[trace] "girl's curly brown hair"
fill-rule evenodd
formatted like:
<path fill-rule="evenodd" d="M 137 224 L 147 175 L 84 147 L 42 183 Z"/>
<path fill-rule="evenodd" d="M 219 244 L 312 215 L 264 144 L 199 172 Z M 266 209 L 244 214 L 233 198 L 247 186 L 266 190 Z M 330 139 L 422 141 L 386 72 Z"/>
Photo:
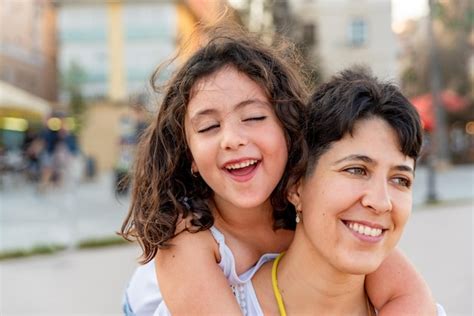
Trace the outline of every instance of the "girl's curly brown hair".
<path fill-rule="evenodd" d="M 303 135 L 305 120 L 304 106 L 307 96 L 302 63 L 294 46 L 283 40 L 279 40 L 273 47 L 264 43 L 257 37 L 234 26 L 230 27 L 215 26 L 206 30 L 207 42 L 190 57 L 174 74 L 166 87 L 156 120 L 147 129 L 140 141 L 137 152 L 137 156 L 132 175 L 132 191 L 131 206 L 122 226 L 120 234 L 128 240 L 137 239 L 143 250 L 142 264 L 154 258 L 158 249 L 169 245 L 168 241 L 175 235 L 177 221 L 181 218 L 192 218 L 191 222 L 196 231 L 207 229 L 213 225 L 214 218 L 208 203 L 214 191 L 199 177 L 192 177 L 191 170 L 192 157 L 186 142 L 184 123 L 185 114 L 196 83 L 203 78 L 212 74 L 226 66 L 232 66 L 260 85 L 265 92 L 284 130 L 289 153 L 285 172 L 271 196 L 271 202 L 274 209 L 274 228 L 294 229 L 295 212 L 293 206 L 287 202 L 287 189 L 304 174 L 306 158 L 306 148 Z M 159 88 L 155 83 L 160 72 L 155 71 L 151 81 L 155 91 Z"/>

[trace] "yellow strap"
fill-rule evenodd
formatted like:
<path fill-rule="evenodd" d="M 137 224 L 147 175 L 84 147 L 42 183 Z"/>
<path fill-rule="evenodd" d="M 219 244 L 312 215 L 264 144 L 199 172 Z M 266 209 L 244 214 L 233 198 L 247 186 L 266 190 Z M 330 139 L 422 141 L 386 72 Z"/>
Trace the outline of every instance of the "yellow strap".
<path fill-rule="evenodd" d="M 272 286 L 276 301 L 277 301 L 278 308 L 281 316 L 286 316 L 286 312 L 282 297 L 278 287 L 277 274 L 277 268 L 280 260 L 283 256 L 285 252 L 281 252 L 278 256 L 273 263 L 272 270 Z"/>

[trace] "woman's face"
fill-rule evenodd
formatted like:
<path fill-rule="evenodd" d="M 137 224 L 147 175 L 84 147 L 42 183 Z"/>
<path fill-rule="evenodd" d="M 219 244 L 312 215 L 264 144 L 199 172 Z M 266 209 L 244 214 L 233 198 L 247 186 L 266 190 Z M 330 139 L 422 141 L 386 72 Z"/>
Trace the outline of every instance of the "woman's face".
<path fill-rule="evenodd" d="M 412 201 L 412 184 L 414 176 L 414 160 L 401 152 L 396 133 L 385 121 L 379 118 L 362 119 L 356 123 L 353 135 L 346 134 L 342 139 L 334 143 L 320 158 L 311 176 L 300 183 L 297 194 L 289 197 L 301 210 L 303 219 L 296 229 L 303 229 L 312 250 L 339 271 L 354 274 L 367 274 L 376 270 L 399 240 L 411 211 Z"/>
<path fill-rule="evenodd" d="M 277 117 L 262 88 L 248 77 L 232 67 L 225 67 L 212 75 L 204 78 L 196 84 L 193 95 L 188 105 L 185 121 L 186 138 L 193 157 L 193 167 L 214 192 L 215 203 L 229 203 L 234 206 L 244 208 L 250 208 L 259 206 L 266 202 L 282 176 L 286 165 L 288 155 L 284 132 Z"/>

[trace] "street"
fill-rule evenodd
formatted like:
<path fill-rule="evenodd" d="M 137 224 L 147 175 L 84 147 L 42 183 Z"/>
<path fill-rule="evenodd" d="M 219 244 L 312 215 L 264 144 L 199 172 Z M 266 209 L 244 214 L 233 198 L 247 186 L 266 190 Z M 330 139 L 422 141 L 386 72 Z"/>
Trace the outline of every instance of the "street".
<path fill-rule="evenodd" d="M 136 265 L 139 249 L 134 245 L 123 245 L 96 249 L 82 250 L 71 249 L 51 255 L 0 261 L 0 315 L 120 315 L 122 293 Z M 423 185 L 426 180 L 425 169 L 417 170 L 414 192 L 414 210 L 401 241 L 400 246 L 428 282 L 437 301 L 443 305 L 449 315 L 472 315 L 473 292 L 472 288 L 473 278 L 473 207 L 474 199 L 472 178 L 474 166 L 449 169 L 438 176 L 439 194 L 446 201 L 436 206 L 426 206 L 422 204 L 426 192 Z M 123 217 L 126 213 L 129 200 L 117 198 L 113 195 L 111 177 L 106 176 L 93 183 L 84 184 L 76 190 L 36 195 L 33 189 L 22 185 L 0 192 L 1 204 L 0 230 L 2 248 L 27 247 L 39 242 L 65 242 L 98 236 L 109 236 L 119 229 Z"/>
<path fill-rule="evenodd" d="M 63 252 L 55 255 L 12 260 L 0 262 L 1 283 L 0 294 L 0 314 L 5 316 L 16 315 L 120 315 L 121 296 L 128 280 L 136 265 L 135 260 L 139 252 L 136 246 L 115 246 L 101 249 Z M 443 305 L 449 315 L 472 315 L 473 276 L 472 265 L 473 242 L 472 233 L 473 221 L 472 202 L 416 209 L 413 213 L 401 243 L 401 249 L 405 252 L 425 278 L 430 286 L 437 301 Z"/>
<path fill-rule="evenodd" d="M 107 173 L 98 177 L 95 181 L 77 184 L 70 183 L 59 189 L 54 189 L 42 194 L 36 192 L 35 187 L 21 179 L 12 179 L 0 189 L 0 252 L 10 250 L 29 248 L 40 245 L 73 245 L 84 239 L 108 237 L 113 236 L 120 229 L 122 221 L 128 211 L 129 197 L 117 197 L 113 190 L 113 173 Z M 446 201 L 474 199 L 474 165 L 464 165 L 437 172 L 437 194 L 440 200 Z M 421 205 L 426 201 L 427 193 L 427 170 L 421 166 L 417 168 L 414 187 L 413 202 L 415 206 Z"/>

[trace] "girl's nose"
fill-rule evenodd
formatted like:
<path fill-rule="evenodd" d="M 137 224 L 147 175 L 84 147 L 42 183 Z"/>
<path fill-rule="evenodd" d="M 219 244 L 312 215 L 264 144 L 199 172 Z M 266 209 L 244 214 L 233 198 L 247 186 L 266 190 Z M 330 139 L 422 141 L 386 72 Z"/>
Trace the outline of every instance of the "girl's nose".
<path fill-rule="evenodd" d="M 224 126 L 223 125 L 221 143 L 221 148 L 227 150 L 233 150 L 237 149 L 242 146 L 248 145 L 248 138 L 243 128 L 239 124 L 232 122 L 230 122 Z"/>

